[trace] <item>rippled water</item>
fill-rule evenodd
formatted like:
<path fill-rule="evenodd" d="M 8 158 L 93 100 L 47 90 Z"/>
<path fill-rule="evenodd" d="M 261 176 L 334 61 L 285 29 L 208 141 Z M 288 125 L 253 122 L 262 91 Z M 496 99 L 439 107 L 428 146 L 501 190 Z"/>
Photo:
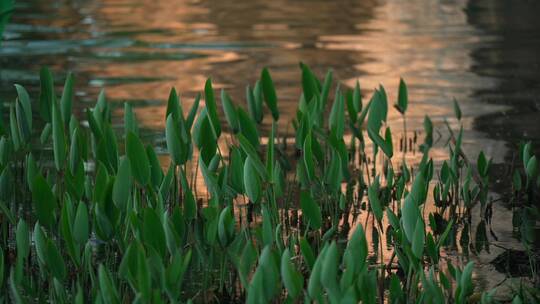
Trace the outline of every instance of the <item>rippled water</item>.
<path fill-rule="evenodd" d="M 212 77 L 216 88 L 226 88 L 237 103 L 244 103 L 244 85 L 255 82 L 262 67 L 269 67 L 276 82 L 284 129 L 295 113 L 300 89 L 299 61 L 305 62 L 321 75 L 329 68 L 333 68 L 335 77 L 350 87 L 359 79 L 365 97 L 381 82 L 387 89 L 390 100 L 395 100 L 399 78 L 403 77 L 409 85 L 410 101 L 408 124 L 412 130 L 421 130 L 424 115 L 429 114 L 437 125 L 441 126 L 444 118 L 453 116 L 452 99 L 460 101 L 465 118 L 465 149 L 473 158 L 481 148 L 499 164 L 509 157 L 508 148 L 520 139 L 538 140 L 540 136 L 540 55 L 540 5 L 533 1 L 482 0 L 478 1 L 393 0 L 331 1 L 236 1 L 232 4 L 226 1 L 109 0 L 39 1 L 19 0 L 13 17 L 5 35 L 7 40 L 0 49 L 0 100 L 11 100 L 15 94 L 12 82 L 22 83 L 37 96 L 39 68 L 46 64 L 54 70 L 60 85 L 67 70 L 76 74 L 78 110 L 91 106 L 102 87 L 106 88 L 108 98 L 115 103 L 115 115 L 122 117 L 122 101 L 132 102 L 147 138 L 162 146 L 166 98 L 171 87 L 177 87 L 187 108 L 208 77 Z M 390 111 L 390 123 L 402 127 L 397 111 Z M 511 231 L 503 225 L 497 232 L 511 238 Z M 505 213 L 494 214 L 503 222 Z"/>

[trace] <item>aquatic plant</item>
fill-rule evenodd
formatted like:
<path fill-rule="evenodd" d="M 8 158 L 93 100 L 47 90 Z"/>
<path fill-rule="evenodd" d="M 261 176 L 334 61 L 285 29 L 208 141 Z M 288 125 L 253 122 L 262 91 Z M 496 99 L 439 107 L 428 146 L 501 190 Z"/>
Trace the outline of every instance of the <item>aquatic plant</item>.
<path fill-rule="evenodd" d="M 0 0 L 0 46 L 1 44 L 1 40 L 5 25 L 8 21 L 13 9 L 13 1 L 11 0 Z"/>
<path fill-rule="evenodd" d="M 171 163 L 163 170 L 156 147 L 144 143 L 135 113 L 129 103 L 124 104 L 123 133 L 113 127 L 111 105 L 102 91 L 94 107 L 86 110 L 83 117 L 74 116 L 74 78 L 68 74 L 59 99 L 50 70 L 41 69 L 41 92 L 35 101 L 21 85 L 15 85 L 17 97 L 0 121 L 0 249 L 0 286 L 4 302 L 147 303 L 175 302 L 238 302 L 259 303 L 275 302 L 364 303 L 466 303 L 478 298 L 483 303 L 492 303 L 492 293 L 475 291 L 472 278 L 475 265 L 446 263 L 441 254 L 446 247 L 457 247 L 458 227 L 462 227 L 460 244 L 479 252 L 488 246 L 485 226 L 490 220 L 489 212 L 482 212 L 474 243 L 469 244 L 472 209 L 478 205 L 483 211 L 490 207 L 488 199 L 490 160 L 481 152 L 474 166 L 462 151 L 463 127 L 454 132 L 449 123 L 448 159 L 437 165 L 429 156 L 434 143 L 432 120 L 425 118 L 420 162 L 411 166 L 403 159 L 395 160 L 397 149 L 388 121 L 388 97 L 381 85 L 365 104 L 358 82 L 352 90 L 335 84 L 330 70 L 321 82 L 306 64 L 300 64 L 302 92 L 293 125 L 294 146 L 288 141 L 290 134 L 280 132 L 279 100 L 270 71 L 264 68 L 259 81 L 246 88 L 246 112 L 222 89 L 220 96 L 224 125 L 210 78 L 204 86 L 204 106 L 199 110 L 201 95 L 197 96 L 188 111 L 174 88 L 169 94 L 165 120 L 166 153 Z M 513 185 L 521 196 L 539 192 L 538 164 L 529 144 L 522 146 L 526 183 L 524 188 L 518 172 Z M 396 107 L 405 119 L 408 107 L 407 84 L 401 79 Z M 405 123 L 400 150 L 410 149 L 418 142 L 408 139 Z M 263 136 L 262 120 L 271 119 L 269 135 Z M 195 189 L 199 175 L 204 181 L 205 189 Z M 461 120 L 461 110 L 455 101 L 456 119 Z M 435 204 L 435 212 L 428 212 L 427 204 Z M 527 224 L 521 224 L 529 242 Z"/>

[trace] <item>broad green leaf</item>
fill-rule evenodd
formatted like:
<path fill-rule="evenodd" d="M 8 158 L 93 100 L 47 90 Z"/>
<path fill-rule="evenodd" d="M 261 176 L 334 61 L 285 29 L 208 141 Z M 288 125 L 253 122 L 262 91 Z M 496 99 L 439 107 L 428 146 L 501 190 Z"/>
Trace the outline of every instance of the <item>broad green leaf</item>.
<path fill-rule="evenodd" d="M 407 238 L 411 243 L 413 241 L 417 221 L 420 217 L 419 211 L 417 206 L 413 199 L 410 193 L 405 199 L 404 203 L 403 203 L 401 211 L 402 215 L 401 219 L 405 234 Z"/>
<path fill-rule="evenodd" d="M 282 255 L 281 262 L 281 275 L 284 284 L 287 289 L 290 298 L 294 299 L 299 296 L 303 286 L 303 278 L 299 272 L 295 269 L 291 261 L 291 257 L 289 249 L 285 249 Z"/>
<path fill-rule="evenodd" d="M 66 267 L 62 256 L 58 248 L 52 240 L 48 238 L 47 242 L 47 246 L 46 261 L 47 266 L 50 270 L 54 277 L 61 281 L 65 278 L 66 274 Z"/>
<path fill-rule="evenodd" d="M 169 114 L 166 120 L 166 138 L 167 148 L 172 159 L 174 163 L 178 165 L 182 165 L 187 159 L 187 148 L 184 143 L 181 139 L 180 135 L 177 122 L 174 118 L 173 114 Z"/>
<path fill-rule="evenodd" d="M 260 177 L 256 170 L 254 162 L 249 155 L 244 162 L 244 171 L 243 169 L 244 175 L 243 177 L 244 181 L 244 186 L 246 193 L 250 200 L 254 203 L 258 203 L 260 199 L 261 195 L 261 182 Z"/>
<path fill-rule="evenodd" d="M 252 119 L 257 123 L 261 123 L 263 119 L 262 106 L 263 105 L 259 103 L 259 98 L 255 98 L 255 92 L 259 93 L 260 89 L 255 91 L 248 85 L 247 87 L 246 85 L 246 97 L 248 109 L 248 111 Z M 258 82 L 255 87 L 260 86 Z"/>
<path fill-rule="evenodd" d="M 132 184 L 132 179 L 130 163 L 126 157 L 122 157 L 119 166 L 118 171 L 114 183 L 112 193 L 112 197 L 113 201 L 118 209 L 122 211 L 122 212 L 126 210 L 127 203 L 131 192 Z"/>
<path fill-rule="evenodd" d="M 164 176 L 161 166 L 160 162 L 154 149 L 152 146 L 148 145 L 147 147 L 146 145 L 146 153 L 150 164 L 151 174 L 151 183 L 154 188 L 157 189 L 160 185 Z"/>
<path fill-rule="evenodd" d="M 325 176 L 325 181 L 331 191 L 336 192 L 340 190 L 343 178 L 342 169 L 342 162 L 339 153 L 332 148 L 330 162 L 327 168 Z"/>
<path fill-rule="evenodd" d="M 145 243 L 151 246 L 163 257 L 164 257 L 166 249 L 166 243 L 165 234 L 160 220 L 158 216 L 154 210 L 150 208 L 146 208 L 144 211 L 143 226 L 143 239 Z"/>
<path fill-rule="evenodd" d="M 54 159 L 56 168 L 59 172 L 64 169 L 66 158 L 66 141 L 64 129 L 64 123 L 59 109 L 55 102 L 53 102 L 52 107 L 52 125 L 53 145 Z"/>
<path fill-rule="evenodd" d="M 460 107 L 456 99 L 453 100 L 454 111 L 455 115 L 458 120 L 461 120 L 462 114 Z"/>
<path fill-rule="evenodd" d="M 338 138 L 342 138 L 344 133 L 344 123 L 345 107 L 344 98 L 340 91 L 338 86 L 338 88 L 336 91 L 336 96 L 330 113 L 329 124 L 331 132 Z"/>
<path fill-rule="evenodd" d="M 116 288 L 109 272 L 102 263 L 100 264 L 98 270 L 99 285 L 100 291 L 104 301 L 107 303 L 116 304 L 120 303 L 120 299 Z"/>
<path fill-rule="evenodd" d="M 17 225 L 16 235 L 17 255 L 17 259 L 24 260 L 28 257 L 28 255 L 30 252 L 30 246 L 29 231 L 28 227 L 26 223 L 23 219 L 20 219 Z"/>
<path fill-rule="evenodd" d="M 305 262 L 309 269 L 312 270 L 315 263 L 315 256 L 313 250 L 310 245 L 308 241 L 304 238 L 300 238 L 300 249 Z"/>
<path fill-rule="evenodd" d="M 528 160 L 526 170 L 528 179 L 532 179 L 531 180 L 538 174 L 538 162 L 536 158 L 536 156 L 533 156 Z"/>
<path fill-rule="evenodd" d="M 231 242 L 234 235 L 234 218 L 230 206 L 228 206 L 222 210 L 219 217 L 218 226 L 218 232 L 219 240 L 222 246 L 225 247 Z"/>
<path fill-rule="evenodd" d="M 194 135 L 193 139 L 200 151 L 201 158 L 207 166 L 216 153 L 218 139 L 215 134 L 213 130 L 211 125 L 211 121 L 208 115 L 207 109 L 205 108 L 200 113 L 194 126 L 193 135 Z"/>
<path fill-rule="evenodd" d="M 134 134 L 139 135 L 139 129 L 136 118 L 135 114 L 131 105 L 131 104 L 126 102 L 125 104 L 124 102 L 124 136 L 127 137 L 128 132 L 133 132 Z"/>
<path fill-rule="evenodd" d="M 424 224 L 421 218 L 418 218 L 417 221 L 412 241 L 412 251 L 415 257 L 419 259 L 421 259 L 423 255 L 425 240 L 425 231 Z"/>
<path fill-rule="evenodd" d="M 198 110 L 199 104 L 201 98 L 201 94 L 199 93 L 195 96 L 194 102 L 186 119 L 186 128 L 187 130 L 191 130 L 196 115 Z"/>
<path fill-rule="evenodd" d="M 337 276 L 339 268 L 339 255 L 336 243 L 333 241 L 328 248 L 324 256 L 321 273 L 321 282 L 324 287 L 329 291 L 330 295 L 336 287 L 337 281 Z"/>
<path fill-rule="evenodd" d="M 18 99 L 21 104 L 26 119 L 25 119 L 28 125 L 28 128 L 31 132 L 32 128 L 32 109 L 29 95 L 27 91 L 21 86 L 15 83 L 15 87 L 17 91 Z"/>
<path fill-rule="evenodd" d="M 173 87 L 170 92 L 167 105 L 166 116 L 167 117 L 172 114 L 175 120 L 180 120 L 183 116 L 183 114 L 182 109 L 180 103 L 180 99 L 177 93 L 175 88 Z"/>
<path fill-rule="evenodd" d="M 398 111 L 403 115 L 404 115 L 407 109 L 408 105 L 408 91 L 407 86 L 404 80 L 401 77 L 400 81 L 398 94 L 398 98 L 397 102 L 395 106 Z"/>
<path fill-rule="evenodd" d="M 74 95 L 73 88 L 74 78 L 72 73 L 68 73 L 65 82 L 61 99 L 60 104 L 61 109 L 62 119 L 65 124 L 69 124 L 72 113 L 73 93 Z"/>
<path fill-rule="evenodd" d="M 218 116 L 216 102 L 215 102 L 211 79 L 210 78 L 206 80 L 205 89 L 205 103 L 209 118 L 211 123 L 211 127 L 213 128 L 216 138 L 219 138 L 221 133 L 221 128 L 220 121 Z"/>
<path fill-rule="evenodd" d="M 333 71 L 329 69 L 325 77 L 321 92 L 321 101 L 324 109 L 325 105 L 326 107 L 328 97 L 332 83 L 333 77 Z"/>
<path fill-rule="evenodd" d="M 226 119 L 234 134 L 240 131 L 240 124 L 238 116 L 238 114 L 232 101 L 229 95 L 222 88 L 221 93 L 221 97 L 222 105 Z"/>
<path fill-rule="evenodd" d="M 43 67 L 40 71 L 40 83 L 41 87 L 40 94 L 40 103 L 39 107 L 40 111 L 40 115 L 45 122 L 52 122 L 52 105 L 56 102 L 56 98 L 54 90 L 54 85 L 52 73 L 50 71 L 47 67 Z"/>
<path fill-rule="evenodd" d="M 303 158 L 306 169 L 307 176 L 310 181 L 313 181 L 315 178 L 315 164 L 313 159 L 312 140 L 312 136 L 310 131 L 308 135 L 305 140 L 303 148 Z"/>
<path fill-rule="evenodd" d="M 238 114 L 240 129 L 241 134 L 250 141 L 251 145 L 257 150 L 259 150 L 260 142 L 259 136 L 256 125 L 253 120 L 251 120 L 249 116 L 241 107 L 237 109 Z"/>
<path fill-rule="evenodd" d="M 130 163 L 131 171 L 136 181 L 143 186 L 147 185 L 150 179 L 150 164 L 148 159 L 146 153 L 145 149 L 141 141 L 133 132 L 129 132 L 126 139 L 126 153 Z"/>
<path fill-rule="evenodd" d="M 322 218 L 321 211 L 319 206 L 313 199 L 311 195 L 308 191 L 302 191 L 301 193 L 300 200 L 302 212 L 305 217 L 305 219 L 311 228 L 316 229 L 321 228 L 322 224 Z"/>
<path fill-rule="evenodd" d="M 318 81 L 315 76 L 307 65 L 303 63 L 300 63 L 300 67 L 302 70 L 302 84 L 304 97 L 307 103 L 312 101 L 314 96 L 320 96 L 320 85 Z"/>
<path fill-rule="evenodd" d="M 359 81 L 356 81 L 356 84 L 353 93 L 353 105 L 356 112 L 359 113 L 362 111 L 362 107 L 363 107 L 362 103 L 362 99 L 360 86 Z"/>
<path fill-rule="evenodd" d="M 47 227 L 51 227 L 55 221 L 55 210 L 57 206 L 56 198 L 51 190 L 51 188 L 45 179 L 42 175 L 38 173 L 34 178 L 32 184 L 32 200 L 33 200 L 37 218 L 41 224 Z"/>
<path fill-rule="evenodd" d="M 375 217 L 379 223 L 381 222 L 383 215 L 383 211 L 381 203 L 379 199 L 379 184 L 378 177 L 373 184 L 368 188 L 368 195 L 371 208 Z"/>
<path fill-rule="evenodd" d="M 85 244 L 89 237 L 89 231 L 90 233 L 89 225 L 88 210 L 86 205 L 84 202 L 80 202 L 77 209 L 75 219 L 73 225 L 73 239 L 81 245 Z"/>
<path fill-rule="evenodd" d="M 270 73 L 267 68 L 264 68 L 261 73 L 261 80 L 262 88 L 264 95 L 264 99 L 267 105 L 270 110 L 275 121 L 279 120 L 279 113 L 277 105 L 277 97 L 273 81 L 271 77 Z"/>

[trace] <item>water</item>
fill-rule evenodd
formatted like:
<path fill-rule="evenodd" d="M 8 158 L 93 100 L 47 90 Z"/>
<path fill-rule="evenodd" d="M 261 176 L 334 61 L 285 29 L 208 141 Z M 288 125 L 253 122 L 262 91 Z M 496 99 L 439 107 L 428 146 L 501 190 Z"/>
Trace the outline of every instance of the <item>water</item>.
<path fill-rule="evenodd" d="M 540 4 L 533 1 L 482 0 L 478 1 L 383 0 L 343 1 L 236 1 L 233 6 L 225 1 L 188 1 L 142 0 L 42 1 L 20 0 L 5 34 L 7 40 L 0 49 L 0 100 L 9 101 L 14 97 L 13 81 L 22 84 L 36 97 L 39 86 L 39 68 L 44 65 L 52 67 L 61 84 L 67 70 L 76 74 L 76 106 L 79 111 L 93 104 L 103 86 L 119 120 L 122 115 L 122 101 L 132 102 L 147 139 L 162 147 L 166 98 L 171 87 L 177 87 L 187 110 L 196 94 L 202 90 L 207 77 L 212 76 L 216 88 L 226 88 L 237 103 L 244 103 L 244 85 L 254 83 L 263 67 L 269 67 L 276 83 L 282 116 L 280 127 L 292 129 L 289 123 L 295 112 L 300 91 L 298 62 L 304 61 L 320 75 L 332 67 L 336 78 L 350 87 L 359 79 L 366 99 L 380 82 L 386 87 L 391 101 L 396 99 L 399 78 L 403 77 L 408 83 L 410 104 L 407 118 L 410 130 L 421 130 L 424 115 L 429 114 L 437 127 L 442 128 L 445 117 L 453 117 L 452 99 L 456 98 L 462 106 L 465 127 L 464 148 L 473 160 L 482 148 L 505 173 L 503 164 L 511 159 L 510 151 L 520 139 L 540 139 L 540 126 L 537 122 L 540 117 L 540 56 Z M 502 241 L 512 242 L 504 211 L 495 214 L 501 218 L 497 232 Z M 392 130 L 401 130 L 401 119 L 396 111 L 390 111 Z"/>

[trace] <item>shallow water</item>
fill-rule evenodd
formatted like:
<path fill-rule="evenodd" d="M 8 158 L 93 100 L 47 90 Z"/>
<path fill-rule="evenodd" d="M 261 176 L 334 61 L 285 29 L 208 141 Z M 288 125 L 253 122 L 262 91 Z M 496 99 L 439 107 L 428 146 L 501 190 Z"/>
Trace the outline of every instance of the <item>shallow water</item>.
<path fill-rule="evenodd" d="M 453 117 L 452 99 L 456 98 L 463 108 L 465 130 L 464 148 L 473 160 L 481 148 L 499 164 L 510 156 L 507 148 L 523 138 L 539 140 L 540 136 L 540 100 L 540 19 L 536 18 L 540 5 L 532 1 L 483 0 L 479 1 L 382 0 L 344 1 L 236 1 L 233 6 L 224 1 L 108 0 L 44 1 L 20 0 L 5 34 L 7 39 L 0 49 L 0 101 L 10 101 L 15 94 L 12 82 L 23 84 L 36 97 L 39 86 L 39 67 L 49 65 L 62 83 L 65 71 L 72 71 L 76 76 L 77 110 L 92 106 L 100 89 L 105 86 L 109 99 L 116 104 L 114 115 L 122 117 L 122 101 L 132 102 L 145 135 L 157 145 L 164 145 L 162 134 L 167 95 L 173 85 L 180 92 L 186 109 L 203 86 L 207 77 L 212 77 L 216 88 L 226 88 L 237 103 L 244 103 L 244 86 L 256 80 L 262 67 L 269 67 L 276 82 L 281 112 L 281 129 L 285 129 L 295 113 L 300 92 L 300 61 L 307 63 L 320 75 L 330 68 L 334 69 L 334 77 L 350 87 L 359 79 L 366 100 L 379 82 L 385 85 L 391 102 L 395 100 L 399 78 L 403 77 L 408 82 L 410 104 L 407 117 L 410 130 L 421 130 L 424 115 L 429 114 L 436 126 L 442 127 L 444 117 Z M 401 119 L 396 111 L 390 111 L 392 130 L 401 130 Z M 500 232 L 510 240 L 511 234 L 501 217 Z"/>

